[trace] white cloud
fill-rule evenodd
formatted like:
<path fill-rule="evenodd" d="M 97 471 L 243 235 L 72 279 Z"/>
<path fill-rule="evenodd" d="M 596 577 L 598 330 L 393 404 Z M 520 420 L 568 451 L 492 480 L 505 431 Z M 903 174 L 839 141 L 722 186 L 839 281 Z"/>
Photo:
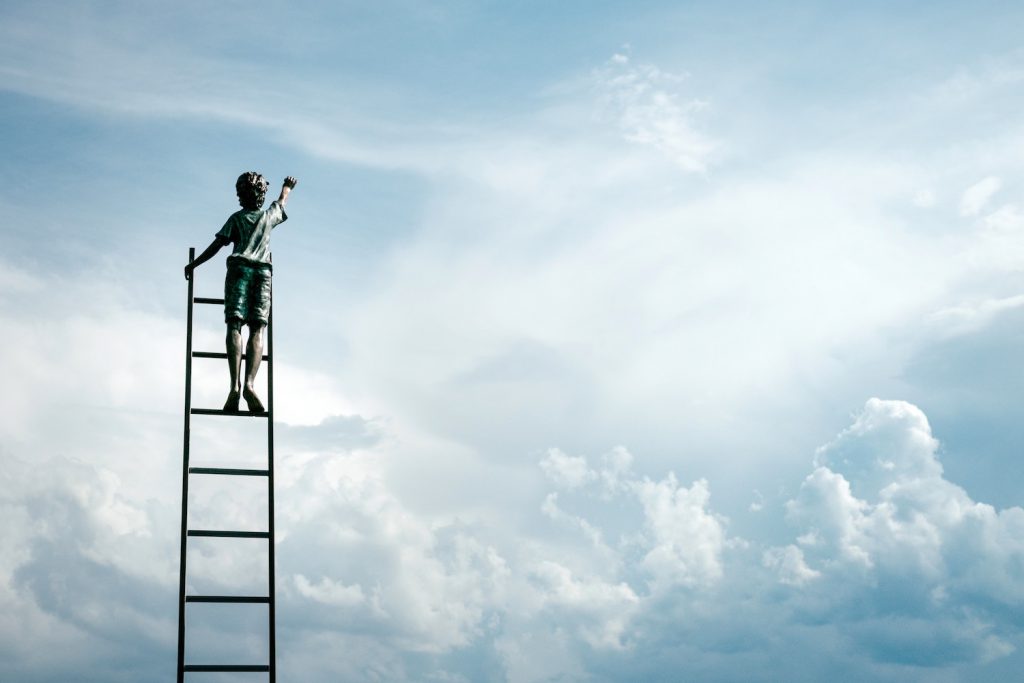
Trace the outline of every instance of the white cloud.
<path fill-rule="evenodd" d="M 593 77 L 603 104 L 603 115 L 616 122 L 626 140 L 658 150 L 685 172 L 704 172 L 719 145 L 708 136 L 698 131 L 694 123 L 695 115 L 707 107 L 707 103 L 697 99 L 684 101 L 678 90 L 686 75 L 666 72 L 650 64 L 632 65 L 628 57 L 622 54 L 615 54 L 604 68 L 596 71 Z"/>
<path fill-rule="evenodd" d="M 7 653 L 0 669 L 15 680 L 37 677 L 75 678 L 74 670 L 85 667 L 90 675 L 116 680 L 110 658 L 116 658 L 122 667 L 133 668 L 143 660 L 157 656 L 170 646 L 175 616 L 165 609 L 168 603 L 160 596 L 170 594 L 176 582 L 176 571 L 166 560 L 173 526 L 160 523 L 161 507 L 152 503 L 146 504 L 130 496 L 111 471 L 65 457 L 35 458 L 30 462 L 0 451 L 0 608 L 0 641 Z M 119 649 L 125 642 L 133 643 L 130 652 Z"/>
<path fill-rule="evenodd" d="M 887 401 L 871 398 L 852 426 L 843 431 L 834 441 L 818 449 L 814 462 L 821 469 L 833 468 L 844 473 L 858 490 L 873 492 L 882 490 L 886 484 L 940 478 L 943 469 L 936 457 L 938 442 L 932 435 L 930 426 L 923 412 L 914 405 L 899 401 Z"/>
<path fill-rule="evenodd" d="M 787 505 L 790 520 L 805 531 L 803 548 L 824 592 L 843 583 L 833 599 L 837 616 L 845 611 L 844 601 L 869 598 L 879 585 L 901 592 L 900 605 L 889 608 L 880 603 L 872 605 L 871 612 L 883 613 L 891 609 L 909 618 L 938 613 L 951 620 L 944 635 L 925 629 L 919 637 L 955 639 L 964 658 L 982 660 L 1006 654 L 1015 647 L 1008 637 L 1003 609 L 1017 609 L 1024 601 L 1024 509 L 1016 507 L 1000 511 L 971 499 L 962 488 L 946 480 L 937 457 L 939 446 L 922 411 L 906 402 L 871 399 L 852 426 L 816 454 L 817 468 L 805 479 L 798 496 Z M 976 600 L 981 597 L 995 608 L 986 611 Z M 874 633 L 875 626 L 864 624 L 865 633 Z M 779 565 L 777 555 L 768 561 Z"/>
<path fill-rule="evenodd" d="M 1024 215 L 1016 205 L 1005 204 L 984 215 L 976 228 L 977 239 L 968 250 L 968 258 L 980 268 L 983 267 L 990 272 L 1001 272 L 1006 275 L 1012 275 L 1024 270 Z"/>
<path fill-rule="evenodd" d="M 342 456 L 319 456 L 305 462 L 301 476 L 279 495 L 300 503 L 281 510 L 279 523 L 283 536 L 279 557 L 291 553 L 295 561 L 303 556 L 302 549 L 311 545 L 321 549 L 317 562 L 285 565 L 285 570 L 294 565 L 296 575 L 314 571 L 324 578 L 313 584 L 295 579 L 300 592 L 328 604 L 342 597 L 353 607 L 363 607 L 359 620 L 385 625 L 398 646 L 416 651 L 436 652 L 467 644 L 483 627 L 485 612 L 501 601 L 508 575 L 506 561 L 491 547 L 450 525 L 436 528 L 410 514 L 388 490 L 373 459 L 365 455 Z M 372 595 L 365 600 L 356 599 L 368 592 Z"/>
<path fill-rule="evenodd" d="M 993 176 L 989 176 L 976 183 L 964 191 L 960 203 L 960 215 L 967 217 L 971 217 L 979 215 L 992 198 L 1002 187 L 1002 182 L 1000 178 Z"/>
<path fill-rule="evenodd" d="M 577 527 L 595 548 L 613 554 L 604 542 L 600 528 L 596 527 L 587 520 L 581 517 L 569 514 L 560 508 L 557 502 L 558 492 L 551 492 L 546 496 L 540 510 L 547 516 L 553 520 L 567 524 L 573 527 Z"/>
<path fill-rule="evenodd" d="M 762 558 L 763 565 L 777 571 L 781 583 L 794 586 L 802 585 L 821 576 L 821 572 L 807 567 L 802 549 L 794 545 L 770 548 L 764 551 Z"/>
<path fill-rule="evenodd" d="M 726 536 L 721 518 L 708 508 L 708 485 L 703 480 L 681 488 L 672 474 L 656 482 L 624 470 L 619 491 L 642 506 L 641 534 L 623 534 L 617 571 L 622 575 L 648 578 L 650 591 L 640 592 L 624 634 L 647 632 L 643 626 L 674 610 L 697 622 L 686 636 L 675 626 L 676 638 L 736 638 L 735 614 L 742 604 L 753 611 L 749 618 L 788 638 L 809 638 L 802 647 L 815 648 L 830 640 L 833 626 L 843 635 L 829 646 L 872 663 L 857 674 L 871 679 L 875 667 L 904 667 L 904 674 L 927 679 L 926 670 L 913 668 L 926 661 L 985 663 L 1015 652 L 1019 638 L 1016 622 L 1008 616 L 1023 602 L 1024 512 L 1020 507 L 999 511 L 970 499 L 961 488 L 946 480 L 937 457 L 940 447 L 922 410 L 906 402 L 870 399 L 851 425 L 815 454 L 815 467 L 786 508 L 789 521 L 797 528 L 795 543 L 776 546 Z M 590 483 L 567 493 L 575 497 L 557 505 L 560 516 L 569 504 L 582 508 L 587 500 L 601 504 L 582 519 L 598 529 L 596 518 L 612 524 L 602 508 L 609 505 L 621 516 L 620 498 L 608 495 L 597 470 L 588 468 Z M 572 573 L 562 565 L 557 574 L 568 585 Z M 722 613 L 703 605 L 714 594 Z M 673 635 L 664 634 L 659 647 L 671 647 Z M 601 591 L 610 591 L 615 581 L 605 579 Z M 705 650 L 688 655 L 699 660 L 708 655 Z M 623 643 L 641 647 L 626 635 Z"/>
<path fill-rule="evenodd" d="M 1024 294 L 1015 296 L 967 302 L 934 312 L 930 317 L 943 336 L 956 336 L 974 333 L 985 328 L 1001 315 L 1020 307 L 1024 305 Z"/>
<path fill-rule="evenodd" d="M 504 635 L 496 639 L 495 647 L 501 658 L 505 674 L 509 683 L 540 683 L 557 679 L 577 680 L 585 678 L 587 674 L 585 667 L 572 650 L 572 637 L 563 630 L 557 628 L 550 631 L 534 633 Z"/>
<path fill-rule="evenodd" d="M 651 547 L 643 558 L 643 566 L 652 574 L 654 590 L 664 590 L 673 585 L 706 585 L 719 579 L 722 574 L 721 556 L 725 535 L 721 520 L 707 509 L 710 494 L 706 480 L 698 480 L 689 488 L 679 486 L 674 474 L 670 474 L 667 478 L 656 482 L 645 480 L 634 485 L 636 494 L 644 509 L 646 529 Z"/>
<path fill-rule="evenodd" d="M 542 561 L 531 572 L 544 586 L 547 603 L 583 616 L 586 621 L 580 630 L 583 638 L 591 647 L 620 649 L 624 646 L 623 639 L 632 614 L 639 601 L 638 597 L 625 582 L 613 584 L 597 579 L 576 579 L 568 568 L 551 561 Z"/>
<path fill-rule="evenodd" d="M 541 470 L 558 486 L 570 489 L 577 488 L 587 483 L 595 474 L 588 469 L 585 458 L 570 456 L 555 448 L 551 448 L 540 462 Z"/>
<path fill-rule="evenodd" d="M 705 671 L 716 662 L 716 644 L 744 638 L 735 614 L 769 626 L 782 639 L 802 637 L 810 649 L 833 638 L 826 624 L 841 624 L 845 646 L 871 662 L 926 660 L 935 642 L 947 648 L 948 662 L 978 662 L 1006 656 L 1015 646 L 1015 625 L 1006 617 L 1024 601 L 1024 509 L 993 510 L 943 478 L 937 444 L 924 413 L 908 403 L 871 399 L 853 424 L 815 454 L 816 466 L 787 510 L 800 538 L 793 544 L 778 546 L 729 538 L 723 518 L 710 508 L 710 485 L 702 479 L 682 487 L 673 473 L 656 480 L 635 474 L 636 458 L 622 446 L 589 463 L 552 448 L 537 467 L 559 488 L 541 502 L 552 529 L 525 529 L 512 536 L 475 522 L 415 516 L 390 489 L 385 474 L 392 440 L 354 441 L 348 449 L 311 450 L 313 442 L 281 456 L 279 590 L 283 652 L 320 652 L 311 664 L 289 663 L 309 675 L 356 680 L 384 670 L 389 680 L 445 680 L 461 671 L 452 656 L 492 645 L 509 680 L 530 681 L 602 675 L 602 666 L 637 668 L 650 648 L 670 651 L 682 641 L 697 643 L 680 672 Z M 130 497 L 117 476 L 71 463 L 50 463 L 47 471 L 64 473 L 55 490 L 53 475 L 40 479 L 26 463 L 4 458 L 2 575 L 17 591 L 0 591 L 5 612 L 18 614 L 41 642 L 57 644 L 77 637 L 61 630 L 66 623 L 101 643 L 117 642 L 124 634 L 93 619 L 88 603 L 78 610 L 52 597 L 60 585 L 86 567 L 88 580 L 128 582 L 139 593 L 174 593 L 173 569 L 153 559 L 176 536 L 175 506 L 146 507 Z M 156 633 L 154 648 L 173 647 L 173 616 L 156 603 L 136 603 L 131 590 L 113 608 L 124 624 Z M 51 553 L 84 527 L 60 525 L 52 511 L 31 525 L 32 512 L 58 501 L 90 530 L 73 563 Z M 424 654 L 442 659 L 425 671 L 410 664 Z M 586 542 L 577 546 L 558 535 L 564 524 Z M 247 569 L 241 565 L 210 565 L 207 572 Z M 759 642 L 757 651 L 771 657 L 774 645 Z M 547 652 L 544 662 L 526 655 Z"/>
<path fill-rule="evenodd" d="M 550 449 L 541 466 L 554 482 L 572 491 L 591 482 L 592 488 L 583 494 L 603 502 L 626 496 L 638 503 L 642 512 L 642 529 L 636 540 L 644 554 L 640 563 L 649 576 L 652 591 L 666 591 L 677 585 L 691 586 L 712 584 L 722 576 L 721 554 L 726 541 L 724 519 L 709 510 L 710 491 L 706 480 L 696 480 L 689 488 L 680 486 L 674 472 L 659 480 L 638 477 L 632 471 L 633 456 L 623 447 L 617 447 L 601 457 L 602 467 L 598 470 L 590 469 L 584 457 L 573 458 L 571 468 L 574 476 L 568 480 L 561 474 L 556 477 L 551 475 L 555 462 L 564 465 L 568 462 L 559 449 Z M 587 519 L 568 514 L 559 506 L 557 493 L 550 493 L 541 508 L 552 519 L 569 522 L 578 527 L 597 549 L 606 549 L 601 529 Z"/>
<path fill-rule="evenodd" d="M 634 459 L 633 455 L 624 446 L 618 446 L 605 453 L 602 457 L 602 465 L 597 473 L 607 493 L 612 494 L 620 492 L 624 487 L 629 485 L 629 480 Z"/>
<path fill-rule="evenodd" d="M 296 587 L 301 595 L 321 603 L 341 607 L 350 607 L 358 605 L 364 602 L 366 598 L 361 586 L 357 584 L 350 586 L 324 577 L 315 583 L 310 582 L 303 574 L 296 574 L 294 578 Z"/>

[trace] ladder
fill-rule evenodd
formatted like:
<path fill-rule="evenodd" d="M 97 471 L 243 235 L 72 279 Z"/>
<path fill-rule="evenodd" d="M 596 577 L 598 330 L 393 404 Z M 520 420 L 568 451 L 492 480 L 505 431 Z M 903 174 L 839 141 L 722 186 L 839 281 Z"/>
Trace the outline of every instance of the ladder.
<path fill-rule="evenodd" d="M 276 683 L 275 633 L 275 546 L 274 523 L 274 471 L 273 320 L 272 305 L 265 336 L 265 348 L 262 360 L 266 364 L 267 380 L 267 397 L 266 412 L 232 411 L 191 407 L 191 386 L 192 362 L 194 358 L 215 359 L 227 359 L 227 354 L 222 352 L 192 351 L 193 309 L 195 304 L 223 305 L 223 299 L 194 297 L 195 270 L 188 282 L 188 290 L 183 459 L 180 552 L 180 565 L 177 670 L 177 683 L 184 683 L 185 672 L 269 672 L 269 683 Z M 254 603 L 268 605 L 268 633 L 269 655 L 267 664 L 186 664 L 185 659 L 185 627 L 187 603 Z M 250 596 L 220 595 L 186 595 L 186 560 L 188 539 L 197 537 L 261 539 L 268 541 L 268 583 L 266 595 Z M 190 475 L 265 477 L 267 484 L 268 506 L 267 531 L 188 529 L 188 496 Z M 265 419 L 267 424 L 267 469 L 250 469 L 207 467 L 189 467 L 191 415 L 201 415 L 235 417 L 251 417 Z M 195 248 L 189 248 L 189 263 L 195 260 Z"/>

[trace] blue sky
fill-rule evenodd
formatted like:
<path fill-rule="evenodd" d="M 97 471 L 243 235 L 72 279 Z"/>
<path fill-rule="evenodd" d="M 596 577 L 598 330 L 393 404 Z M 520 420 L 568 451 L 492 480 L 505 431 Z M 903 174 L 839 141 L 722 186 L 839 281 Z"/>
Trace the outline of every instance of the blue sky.
<path fill-rule="evenodd" d="M 286 224 L 274 235 L 278 438 L 278 650 L 281 681 L 1004 681 L 1021 669 L 1024 523 L 1019 349 L 1024 341 L 1024 126 L 1022 9 L 1010 3 L 528 3 L 35 3 L 6 5 L 0 32 L 0 163 L 4 171 L 0 322 L 7 338 L 0 369 L 0 680 L 164 681 L 174 667 L 185 295 L 181 272 L 189 246 L 204 247 L 236 205 L 232 182 L 244 170 L 299 177 Z M 259 613 L 196 612 L 189 626 L 197 658 L 260 661 Z M 190 550 L 191 589 L 214 592 L 252 580 L 259 554 L 198 544 Z M 195 486 L 192 521 L 258 525 L 265 504 L 255 490 Z M 243 426 L 196 421 L 195 459 L 212 465 L 244 462 L 254 442 Z M 195 404 L 220 405 L 228 374 L 215 365 L 196 367 Z M 196 347 L 218 350 L 224 330 L 216 310 L 199 318 Z M 223 275 L 219 258 L 197 271 L 200 294 L 216 295 Z"/>

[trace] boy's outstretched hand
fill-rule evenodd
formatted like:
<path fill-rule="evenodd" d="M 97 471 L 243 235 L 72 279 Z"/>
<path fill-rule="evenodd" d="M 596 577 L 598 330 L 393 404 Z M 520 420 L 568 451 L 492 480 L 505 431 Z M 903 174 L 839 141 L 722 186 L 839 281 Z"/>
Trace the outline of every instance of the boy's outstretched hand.
<path fill-rule="evenodd" d="M 287 202 L 288 196 L 290 192 L 295 186 L 297 183 L 297 179 L 292 176 L 287 176 L 284 180 L 278 201 L 282 208 L 284 207 Z"/>

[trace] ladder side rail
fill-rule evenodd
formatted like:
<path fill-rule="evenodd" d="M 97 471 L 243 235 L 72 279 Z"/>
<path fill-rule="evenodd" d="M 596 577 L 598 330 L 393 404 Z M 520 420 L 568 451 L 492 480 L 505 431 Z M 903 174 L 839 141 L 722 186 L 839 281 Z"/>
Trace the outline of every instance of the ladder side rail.
<path fill-rule="evenodd" d="M 185 638 L 185 605 L 187 537 L 187 510 L 188 494 L 191 401 L 192 337 L 193 315 L 193 299 L 195 271 L 193 271 L 188 281 L 187 327 L 186 346 L 183 457 L 182 492 L 179 576 L 177 674 L 177 683 L 184 683 L 185 665 L 184 660 Z M 189 247 L 189 264 L 195 260 L 195 247 Z"/>
<path fill-rule="evenodd" d="M 268 488 L 268 592 L 269 600 L 268 609 L 269 683 L 276 683 L 276 647 L 275 608 L 276 604 L 275 551 L 275 538 L 274 459 L 274 392 L 273 375 L 274 369 L 273 350 L 273 284 L 271 284 L 271 305 L 268 318 L 267 334 L 268 420 L 267 418 L 268 460 L 267 466 L 268 470 L 267 484 Z"/>

